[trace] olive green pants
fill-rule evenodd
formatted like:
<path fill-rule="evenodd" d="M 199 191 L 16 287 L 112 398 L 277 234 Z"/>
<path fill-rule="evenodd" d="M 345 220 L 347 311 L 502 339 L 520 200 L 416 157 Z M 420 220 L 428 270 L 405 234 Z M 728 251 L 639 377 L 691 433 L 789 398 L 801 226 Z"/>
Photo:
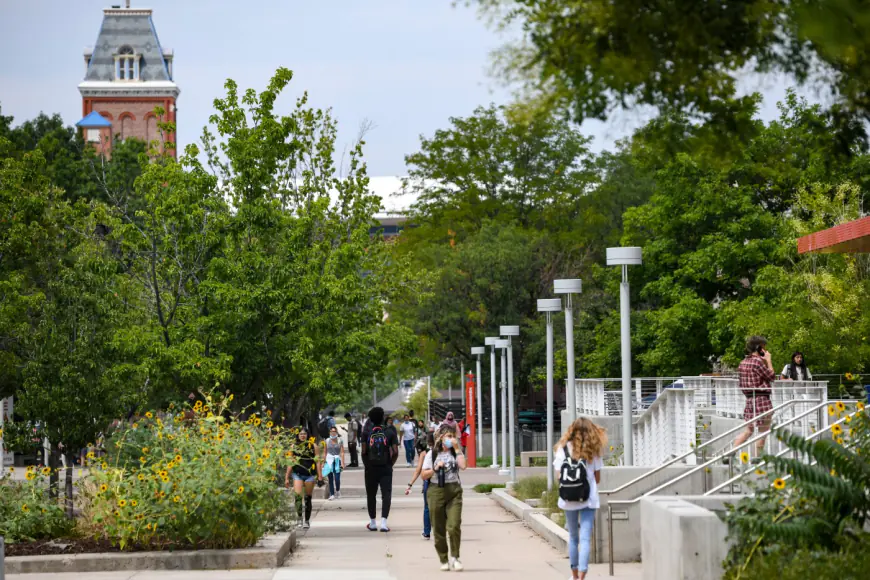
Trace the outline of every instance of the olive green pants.
<path fill-rule="evenodd" d="M 462 508 L 463 502 L 463 491 L 460 483 L 448 483 L 442 488 L 438 487 L 436 482 L 430 482 L 427 494 L 435 548 L 442 564 L 448 562 L 448 536 L 450 555 L 459 559 L 460 553 Z"/>

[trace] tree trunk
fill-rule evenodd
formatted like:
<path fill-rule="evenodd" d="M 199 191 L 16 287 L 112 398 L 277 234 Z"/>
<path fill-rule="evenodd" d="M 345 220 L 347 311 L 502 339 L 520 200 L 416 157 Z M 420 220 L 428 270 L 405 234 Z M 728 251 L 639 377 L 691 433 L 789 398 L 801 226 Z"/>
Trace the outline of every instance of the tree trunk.
<path fill-rule="evenodd" d="M 66 453 L 67 467 L 65 475 L 65 499 L 67 515 L 70 519 L 74 518 L 73 486 L 73 475 L 74 465 L 73 461 L 74 459 L 72 453 Z"/>

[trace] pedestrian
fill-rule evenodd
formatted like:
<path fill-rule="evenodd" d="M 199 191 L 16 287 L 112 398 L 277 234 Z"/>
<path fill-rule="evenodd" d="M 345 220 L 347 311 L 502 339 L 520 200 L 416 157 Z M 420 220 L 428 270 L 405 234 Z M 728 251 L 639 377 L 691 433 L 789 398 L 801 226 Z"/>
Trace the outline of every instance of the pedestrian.
<path fill-rule="evenodd" d="M 358 456 L 357 443 L 359 439 L 360 427 L 359 421 L 349 413 L 345 413 L 345 418 L 347 421 L 347 441 L 350 457 L 350 461 L 347 467 L 359 467 L 358 462 Z"/>
<path fill-rule="evenodd" d="M 419 450 L 421 446 L 426 449 L 428 449 L 427 444 L 427 438 L 429 434 L 422 419 L 417 422 L 417 429 L 415 445 L 419 456 Z"/>
<path fill-rule="evenodd" d="M 463 499 L 463 492 L 459 475 L 459 471 L 467 468 L 465 455 L 458 450 L 458 435 L 456 429 L 447 425 L 442 425 L 435 438 L 432 450 L 426 454 L 422 468 L 422 477 L 430 482 L 427 491 L 435 548 L 440 560 L 442 571 L 462 571 L 464 567 L 460 560 L 461 526 Z"/>
<path fill-rule="evenodd" d="M 451 411 L 446 414 L 445 419 L 441 425 L 442 426 L 448 426 L 452 428 L 458 432 L 458 424 L 455 419 L 454 413 Z"/>
<path fill-rule="evenodd" d="M 318 486 L 323 486 L 323 480 L 316 452 L 314 437 L 309 437 L 308 432 L 304 427 L 300 427 L 295 445 L 291 452 L 291 456 L 296 462 L 292 467 L 288 467 L 285 476 L 285 487 L 289 487 L 291 478 L 293 482 L 293 489 L 295 494 L 297 515 L 303 529 L 310 529 L 310 520 L 312 509 L 312 496 L 316 479 Z M 303 516 L 303 490 L 304 492 L 304 519 Z"/>
<path fill-rule="evenodd" d="M 413 463 L 415 455 L 415 449 L 416 431 L 417 427 L 408 414 L 405 414 L 403 423 L 401 424 L 402 436 L 402 442 L 404 447 L 406 460 L 408 467 L 413 467 Z"/>
<path fill-rule="evenodd" d="M 440 423 L 436 415 L 432 415 L 430 418 L 429 431 L 433 433 L 437 432 L 438 428 L 440 427 Z"/>
<path fill-rule="evenodd" d="M 406 488 L 405 495 L 409 495 L 412 488 L 417 479 L 421 477 L 423 465 L 426 455 L 434 446 L 434 435 L 431 433 L 425 434 L 421 444 L 420 440 L 415 444 L 417 452 L 417 466 L 413 477 Z M 427 495 L 430 480 L 422 479 L 422 492 L 424 499 L 423 526 L 422 537 L 428 541 L 431 536 L 431 523 Z"/>
<path fill-rule="evenodd" d="M 553 466 L 559 486 L 559 495 L 558 506 L 565 514 L 566 527 L 569 533 L 569 561 L 573 579 L 584 579 L 588 570 L 592 532 L 596 509 L 600 508 L 598 486 L 603 465 L 602 457 L 607 441 L 606 431 L 588 419 L 582 417 L 575 420 L 562 435 L 554 450 Z"/>
<path fill-rule="evenodd" d="M 759 433 L 766 433 L 770 430 L 772 405 L 771 401 L 772 383 L 776 376 L 771 361 L 771 353 L 766 349 L 767 343 L 766 339 L 760 336 L 753 336 L 746 342 L 745 357 L 738 367 L 739 387 L 746 398 L 743 420 L 748 422 L 746 429 L 735 439 L 734 445 L 737 449 L 750 438 L 757 429 Z M 766 435 L 756 440 L 756 458 L 762 454 L 766 439 Z"/>
<path fill-rule="evenodd" d="M 805 381 L 812 380 L 812 376 L 807 367 L 804 356 L 801 352 L 796 352 L 792 355 L 790 363 L 786 364 L 781 374 L 781 378 L 784 380 Z"/>
<path fill-rule="evenodd" d="M 395 430 L 389 428 L 385 423 L 384 410 L 380 407 L 373 407 L 368 414 L 368 419 L 361 442 L 361 450 L 365 472 L 364 477 L 367 500 L 367 507 L 370 520 L 366 527 L 370 531 L 376 531 L 389 532 L 388 520 L 391 504 L 393 466 L 398 458 L 398 440 Z M 382 506 L 380 527 L 376 521 L 376 499 L 378 488 L 381 492 Z"/>
<path fill-rule="evenodd" d="M 337 427 L 332 427 L 329 434 L 329 438 L 323 441 L 322 475 L 326 475 L 328 480 L 329 490 L 329 501 L 340 499 L 341 495 L 341 473 L 344 454 L 344 445 L 342 440 L 339 436 Z"/>
<path fill-rule="evenodd" d="M 460 442 L 462 449 L 463 453 L 466 453 L 467 451 L 468 438 L 470 433 L 470 426 L 466 417 L 461 420 L 458 425 L 460 436 Z"/>

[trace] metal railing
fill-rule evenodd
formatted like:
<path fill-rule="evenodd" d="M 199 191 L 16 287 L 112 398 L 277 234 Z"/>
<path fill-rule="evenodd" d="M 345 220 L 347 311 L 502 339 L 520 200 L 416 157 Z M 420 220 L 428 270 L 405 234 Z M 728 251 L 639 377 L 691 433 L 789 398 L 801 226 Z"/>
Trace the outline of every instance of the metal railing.
<path fill-rule="evenodd" d="M 690 389 L 666 389 L 662 395 L 656 398 L 650 408 L 636 419 L 633 425 L 633 441 L 635 451 L 634 464 L 640 466 L 656 465 L 682 453 L 686 450 L 692 450 L 696 442 L 697 422 L 694 399 L 695 392 Z M 694 465 L 694 456 L 689 455 L 686 460 Z"/>
<path fill-rule="evenodd" d="M 698 465 L 694 468 L 679 475 L 630 500 L 608 500 L 608 530 L 609 572 L 612 577 L 614 573 L 613 542 L 613 505 L 619 505 L 626 506 L 636 504 L 643 498 L 657 493 L 683 480 L 707 469 L 712 465 L 722 461 L 726 458 L 732 458 L 727 462 L 733 478 L 733 467 L 735 463 L 732 457 L 745 447 L 761 440 L 767 440 L 770 434 L 769 430 L 761 433 L 757 433 L 740 444 Z M 771 428 L 781 428 L 799 421 L 813 414 L 818 416 L 818 424 L 822 424 L 824 413 L 828 403 L 814 400 L 795 399 L 787 402 L 740 425 L 707 442 L 703 447 L 710 446 L 715 442 L 741 429 L 745 429 L 749 424 L 782 411 L 788 406 L 800 404 L 814 404 L 814 406 L 776 426 Z M 679 457 L 614 490 L 601 492 L 601 495 L 611 495 L 647 478 L 684 457 Z M 809 435 L 811 437 L 827 429 L 823 429 Z M 704 481 L 706 487 L 706 477 Z"/>
<path fill-rule="evenodd" d="M 739 388 L 738 381 L 734 379 L 717 379 L 712 385 L 715 412 L 717 416 L 732 418 L 743 419 L 748 399 L 743 390 Z M 790 400 L 808 399 L 813 398 L 823 401 L 827 400 L 827 384 L 823 381 L 779 381 L 774 381 L 770 394 L 771 403 L 776 406 Z"/>

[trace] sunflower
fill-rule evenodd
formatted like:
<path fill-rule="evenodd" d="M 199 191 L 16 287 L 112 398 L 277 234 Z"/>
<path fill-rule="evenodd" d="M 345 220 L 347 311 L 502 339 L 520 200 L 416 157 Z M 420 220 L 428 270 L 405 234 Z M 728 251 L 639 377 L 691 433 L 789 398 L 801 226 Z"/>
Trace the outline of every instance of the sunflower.
<path fill-rule="evenodd" d="M 173 502 L 175 503 L 179 503 L 181 501 L 181 497 L 177 495 L 176 494 L 173 498 Z"/>
<path fill-rule="evenodd" d="M 174 459 L 173 460 L 176 464 L 180 464 L 182 460 L 182 459 L 181 455 L 175 455 Z"/>
<path fill-rule="evenodd" d="M 127 503 L 127 501 L 123 499 L 120 499 L 118 502 L 118 506 L 124 508 L 122 507 L 126 507 Z"/>
<path fill-rule="evenodd" d="M 158 474 L 161 478 L 166 477 L 168 477 L 168 471 L 166 470 L 161 470 Z"/>
<path fill-rule="evenodd" d="M 250 431 L 245 431 L 243 435 L 245 438 L 249 438 L 252 436 L 252 432 Z"/>
<path fill-rule="evenodd" d="M 105 484 L 101 484 L 99 488 L 101 493 L 105 493 L 108 489 L 108 486 Z"/>
<path fill-rule="evenodd" d="M 841 435 L 843 431 L 843 427 L 838 423 L 836 423 L 831 426 L 831 431 L 833 435 L 837 436 Z"/>
<path fill-rule="evenodd" d="M 776 478 L 773 483 L 773 487 L 778 490 L 780 490 L 784 489 L 786 484 L 784 480 L 781 478 Z"/>
<path fill-rule="evenodd" d="M 237 490 L 237 493 L 241 494 L 244 493 L 245 489 L 244 486 L 239 486 Z"/>
<path fill-rule="evenodd" d="M 138 427 L 138 423 L 133 423 L 132 426 L 133 429 L 137 429 Z"/>
<path fill-rule="evenodd" d="M 144 481 L 145 479 L 145 478 L 144 474 L 140 473 L 137 476 L 138 480 L 140 481 Z"/>
<path fill-rule="evenodd" d="M 766 474 L 766 472 L 765 471 L 760 469 L 756 469 L 755 472 L 757 475 L 762 476 Z"/>
<path fill-rule="evenodd" d="M 284 455 L 286 459 L 287 458 L 290 458 L 292 456 L 292 452 L 288 451 L 286 451 Z"/>
<path fill-rule="evenodd" d="M 145 416 L 147 417 L 145 418 L 152 419 L 153 417 L 153 413 L 149 411 L 150 412 L 146 412 Z"/>
<path fill-rule="evenodd" d="M 243 458 L 245 461 L 249 461 L 251 458 L 250 454 L 245 454 Z"/>
<path fill-rule="evenodd" d="M 858 403 L 857 401 L 857 407 L 859 411 L 864 411 L 865 407 L 865 405 L 864 403 L 859 401 Z"/>
<path fill-rule="evenodd" d="M 272 421 L 268 421 L 266 424 L 267 429 L 268 428 L 272 428 L 274 424 L 273 423 Z"/>
<path fill-rule="evenodd" d="M 828 405 L 828 408 L 827 408 L 829 416 L 833 416 L 835 414 L 835 410 L 833 405 Z"/>
<path fill-rule="evenodd" d="M 255 426 L 259 426 L 261 423 L 261 419 L 259 418 L 255 418 L 254 423 Z"/>
<path fill-rule="evenodd" d="M 841 413 L 845 411 L 846 407 L 844 403 L 841 401 L 837 401 L 835 404 L 836 410 Z"/>
<path fill-rule="evenodd" d="M 164 476 L 165 477 L 161 477 L 161 481 L 164 483 L 168 483 L 169 482 L 169 478 Z"/>
<path fill-rule="evenodd" d="M 94 459 L 95 457 L 95 455 L 93 451 L 91 451 L 86 454 L 86 458 L 89 459 Z"/>
<path fill-rule="evenodd" d="M 133 507 L 137 507 L 138 505 L 138 501 L 136 500 L 131 500 L 130 505 Z"/>
<path fill-rule="evenodd" d="M 844 420 L 845 420 L 846 423 L 851 423 L 852 419 L 851 415 L 847 415 Z"/>
<path fill-rule="evenodd" d="M 257 464 L 258 466 L 262 466 L 263 464 L 263 458 L 258 458 L 257 460 Z"/>
<path fill-rule="evenodd" d="M 745 464 L 748 463 L 750 458 L 748 453 L 747 452 L 743 452 L 740 454 L 740 458 L 741 462 Z"/>
<path fill-rule="evenodd" d="M 152 530 L 152 525 L 153 524 L 150 523 L 146 524 L 146 530 Z"/>
<path fill-rule="evenodd" d="M 837 439 L 836 437 L 836 441 L 840 446 L 844 445 L 844 440 L 842 437 L 838 437 Z"/>
<path fill-rule="evenodd" d="M 166 497 L 166 492 L 162 491 L 160 491 L 158 495 L 159 498 L 162 499 Z"/>
<path fill-rule="evenodd" d="M 28 481 L 31 481 L 35 479 L 36 478 L 36 474 L 34 472 L 30 471 L 28 471 L 25 476 Z"/>
<path fill-rule="evenodd" d="M 844 375 L 847 380 L 850 381 L 854 380 L 854 376 L 850 373 L 846 372 L 845 375 Z"/>
<path fill-rule="evenodd" d="M 265 458 L 269 458 L 271 453 L 272 452 L 268 449 L 264 449 L 262 452 L 263 457 Z"/>
<path fill-rule="evenodd" d="M 108 465 L 106 462 L 104 462 L 101 464 L 101 468 L 104 470 L 108 469 L 109 466 Z"/>
<path fill-rule="evenodd" d="M 145 454 L 147 454 L 149 452 L 149 448 L 147 447 L 143 447 L 142 449 L 142 453 Z"/>
<path fill-rule="evenodd" d="M 21 506 L 21 510 L 26 513 L 27 512 L 29 512 L 29 508 L 27 504 L 26 503 Z"/>
<path fill-rule="evenodd" d="M 139 459 L 140 462 L 144 464 L 144 463 L 148 462 L 147 461 L 146 457 L 142 456 Z"/>

